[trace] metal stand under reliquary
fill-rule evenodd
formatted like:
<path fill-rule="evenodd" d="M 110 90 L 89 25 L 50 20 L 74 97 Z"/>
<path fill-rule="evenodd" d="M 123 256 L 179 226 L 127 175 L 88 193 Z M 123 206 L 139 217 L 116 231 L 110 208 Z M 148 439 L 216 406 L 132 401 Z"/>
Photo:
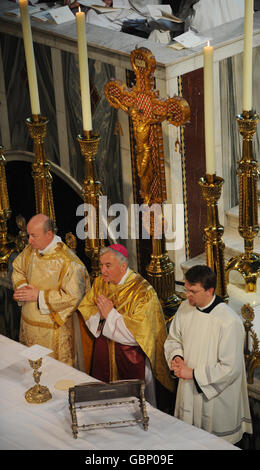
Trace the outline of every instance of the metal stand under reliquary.
<path fill-rule="evenodd" d="M 144 381 L 132 379 L 134 380 L 123 380 L 107 383 L 93 382 L 81 384 L 69 389 L 69 404 L 72 421 L 72 428 L 73 436 L 76 440 L 79 430 L 88 430 L 92 429 L 135 424 L 142 423 L 145 431 L 146 429 L 147 431 L 149 418 L 147 415 L 144 393 L 145 386 Z M 139 402 L 140 412 L 140 417 L 133 419 L 121 420 L 79 425 L 78 422 L 77 410 L 87 409 L 88 410 L 103 407 L 113 407 L 117 405 L 134 403 Z"/>

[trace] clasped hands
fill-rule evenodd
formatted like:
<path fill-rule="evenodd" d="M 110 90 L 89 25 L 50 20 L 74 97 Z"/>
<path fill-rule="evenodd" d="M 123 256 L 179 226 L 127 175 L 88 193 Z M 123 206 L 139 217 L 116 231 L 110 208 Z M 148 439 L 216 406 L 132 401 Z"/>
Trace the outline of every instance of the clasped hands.
<path fill-rule="evenodd" d="M 114 306 L 113 302 L 105 296 L 102 294 L 97 297 L 97 305 L 98 309 L 101 319 L 106 319 L 108 315 Z"/>
<path fill-rule="evenodd" d="M 186 379 L 193 379 L 193 369 L 187 366 L 182 358 L 178 356 L 177 356 L 171 361 L 170 366 L 170 370 L 172 370 L 173 371 L 175 376 L 179 378 Z"/>
<path fill-rule="evenodd" d="M 39 292 L 39 290 L 35 287 L 31 285 L 26 285 L 22 287 L 17 289 L 14 293 L 13 296 L 14 300 L 18 302 L 31 301 L 37 301 Z"/>

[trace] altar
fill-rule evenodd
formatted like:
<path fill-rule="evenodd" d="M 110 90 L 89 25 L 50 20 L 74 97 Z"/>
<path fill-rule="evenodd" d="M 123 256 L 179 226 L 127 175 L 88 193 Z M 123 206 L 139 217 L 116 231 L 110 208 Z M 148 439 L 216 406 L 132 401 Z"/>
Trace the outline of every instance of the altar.
<path fill-rule="evenodd" d="M 224 440 L 179 420 L 154 408 L 147 402 L 147 413 L 149 417 L 149 426 L 146 432 L 141 425 L 113 427 L 83 431 L 80 432 L 77 439 L 72 438 L 71 419 L 69 410 L 68 391 L 59 390 L 54 386 L 61 380 L 68 380 L 77 384 L 93 382 L 93 378 L 48 356 L 43 359 L 41 383 L 48 386 L 53 398 L 43 404 L 31 404 L 26 401 L 24 395 L 27 390 L 33 384 L 32 371 L 27 360 L 19 354 L 27 347 L 0 335 L 0 351 L 1 355 L 0 370 L 1 395 L 0 402 L 1 417 L 0 426 L 0 450 L 76 450 L 93 451 L 108 450 L 115 453 L 121 450 L 133 450 L 137 455 L 140 450 L 162 451 L 189 450 L 240 450 Z M 136 410 L 129 405 L 126 410 L 116 409 L 115 414 L 117 418 L 122 416 L 123 411 L 135 416 Z M 104 421 L 104 412 L 107 416 L 108 411 L 103 409 L 101 413 Z"/>
<path fill-rule="evenodd" d="M 92 108 L 94 128 L 101 137 L 96 160 L 98 173 L 109 207 L 115 203 L 122 203 L 129 209 L 136 200 L 136 186 L 132 170 L 132 139 L 128 116 L 121 110 L 115 110 L 107 103 L 104 94 L 104 85 L 113 77 L 126 83 L 127 87 L 132 87 L 133 75 L 130 62 L 131 51 L 144 48 L 152 53 L 156 59 L 155 86 L 162 100 L 176 95 L 187 100 L 191 109 L 191 121 L 180 127 L 175 127 L 166 122 L 162 123 L 166 187 L 166 202 L 173 207 L 175 234 L 166 244 L 170 257 L 175 262 L 175 278 L 182 282 L 185 269 L 196 262 L 205 262 L 203 229 L 205 222 L 205 205 L 198 182 L 205 173 L 203 94 L 203 57 L 202 46 L 177 51 L 165 45 L 146 39 L 87 24 L 87 34 Z M 82 130 L 76 25 L 74 21 L 60 25 L 32 21 L 32 29 L 36 58 L 42 112 L 49 120 L 46 147 L 47 155 L 56 184 L 58 228 L 62 237 L 69 230 L 75 232 L 78 220 L 77 207 L 82 202 L 81 185 L 84 172 L 84 162 L 80 154 L 77 137 Z M 226 245 L 226 261 L 235 254 L 243 251 L 243 241 L 237 232 L 238 218 L 238 187 L 236 173 L 241 144 L 235 118 L 242 110 L 241 94 L 242 86 L 241 76 L 243 44 L 243 17 L 204 32 L 209 37 L 214 50 L 215 148 L 217 175 L 224 178 L 223 192 L 219 201 L 219 213 L 221 222 L 225 228 L 223 238 Z M 28 218 L 34 210 L 30 168 L 33 158 L 32 145 L 25 127 L 25 119 L 31 114 L 26 79 L 21 23 L 19 18 L 5 14 L 13 8 L 12 2 L 2 0 L 0 7 L 0 95 L 1 99 L 0 136 L 7 162 L 6 169 L 8 183 L 10 190 L 13 220 L 20 210 Z M 228 288 L 230 297 L 230 305 L 240 314 L 241 306 L 249 302 L 254 307 L 256 332 L 259 338 L 259 291 L 254 295 L 244 293 L 243 287 L 231 283 Z M 253 54 L 254 71 L 253 80 L 253 104 L 258 114 L 260 109 L 258 67 L 260 56 L 260 11 L 254 13 Z M 125 242 L 130 253 L 130 265 L 140 271 L 140 262 L 145 266 L 147 253 L 139 249 L 138 242 L 129 235 Z M 13 178 L 23 163 L 27 164 L 27 180 Z M 250 393 L 258 400 L 259 380 L 258 375 Z M 256 129 L 255 149 L 259 150 L 259 133 Z M 255 249 L 259 252 L 260 240 L 259 233 L 255 240 Z M 111 241 L 117 241 L 117 231 L 110 231 Z M 65 201 L 64 184 L 69 195 Z M 72 195 L 74 206 L 69 204 Z M 15 226 L 12 220 L 11 231 Z"/>

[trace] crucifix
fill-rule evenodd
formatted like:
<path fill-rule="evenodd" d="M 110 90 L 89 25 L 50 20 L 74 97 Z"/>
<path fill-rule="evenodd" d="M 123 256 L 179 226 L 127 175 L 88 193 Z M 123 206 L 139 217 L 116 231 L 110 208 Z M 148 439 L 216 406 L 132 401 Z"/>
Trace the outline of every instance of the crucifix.
<path fill-rule="evenodd" d="M 139 48 L 131 52 L 130 60 L 136 79 L 136 85 L 129 89 L 121 80 L 110 80 L 105 87 L 105 96 L 110 105 L 117 109 L 121 109 L 128 113 L 132 124 L 134 145 L 134 157 L 135 167 L 139 182 L 140 191 L 139 195 L 143 203 L 150 207 L 154 204 L 162 205 L 167 200 L 163 142 L 162 122 L 166 121 L 175 126 L 180 126 L 188 122 L 190 115 L 190 109 L 186 100 L 179 96 L 163 99 L 159 98 L 159 91 L 154 88 L 155 81 L 154 74 L 156 67 L 156 61 L 151 51 L 145 48 Z M 148 279 L 155 289 L 166 313 L 171 312 L 181 301 L 175 293 L 175 284 L 174 265 L 170 260 L 165 248 L 165 237 L 163 228 L 161 239 L 155 237 L 156 218 L 151 216 L 150 227 L 150 232 L 152 240 L 152 249 L 151 260 L 146 270 Z"/>

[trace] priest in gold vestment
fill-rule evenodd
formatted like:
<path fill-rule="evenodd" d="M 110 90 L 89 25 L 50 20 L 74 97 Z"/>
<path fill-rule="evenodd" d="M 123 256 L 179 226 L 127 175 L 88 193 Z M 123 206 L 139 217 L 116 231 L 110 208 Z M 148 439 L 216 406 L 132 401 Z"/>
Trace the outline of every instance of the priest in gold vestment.
<path fill-rule="evenodd" d="M 128 266 L 128 253 L 124 245 L 116 244 L 102 249 L 100 255 L 100 265 L 101 275 L 95 279 L 91 289 L 85 296 L 78 308 L 84 319 L 87 326 L 94 338 L 94 342 L 90 374 L 94 377 L 105 382 L 128 379 L 140 379 L 145 380 L 146 388 L 146 399 L 156 406 L 154 376 L 167 390 L 173 390 L 173 381 L 170 375 L 164 356 L 163 344 L 166 339 L 166 326 L 161 306 L 156 293 L 152 286 L 140 275 L 132 271 Z"/>
<path fill-rule="evenodd" d="M 29 243 L 13 262 L 13 272 L 12 277 L 14 289 L 14 299 L 22 305 L 22 311 L 20 331 L 20 342 L 29 346 L 36 344 L 46 347 L 52 350 L 51 356 L 73 367 L 74 360 L 73 314 L 89 287 L 89 278 L 86 268 L 76 255 L 54 233 L 52 221 L 46 216 L 40 213 L 31 218 L 27 226 L 27 230 L 29 237 Z"/>

